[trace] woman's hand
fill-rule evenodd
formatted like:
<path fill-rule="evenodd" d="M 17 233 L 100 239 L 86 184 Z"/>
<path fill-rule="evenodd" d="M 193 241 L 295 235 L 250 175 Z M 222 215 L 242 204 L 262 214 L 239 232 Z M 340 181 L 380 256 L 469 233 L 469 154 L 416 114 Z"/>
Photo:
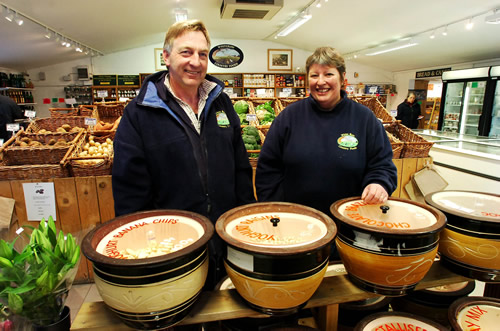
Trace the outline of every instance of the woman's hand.
<path fill-rule="evenodd" d="M 361 197 L 364 202 L 368 204 L 381 204 L 388 200 L 388 194 L 384 188 L 379 184 L 369 184 L 364 189 Z"/>

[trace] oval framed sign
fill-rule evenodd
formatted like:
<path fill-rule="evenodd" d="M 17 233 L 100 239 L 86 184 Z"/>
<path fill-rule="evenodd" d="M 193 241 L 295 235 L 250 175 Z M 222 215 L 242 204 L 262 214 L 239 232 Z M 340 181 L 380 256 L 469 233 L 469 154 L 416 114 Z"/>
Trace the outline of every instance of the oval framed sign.
<path fill-rule="evenodd" d="M 237 47 L 233 45 L 227 44 L 222 44 L 213 47 L 210 51 L 209 56 L 210 61 L 217 67 L 226 68 L 232 68 L 237 66 L 242 63 L 244 57 L 242 51 Z"/>

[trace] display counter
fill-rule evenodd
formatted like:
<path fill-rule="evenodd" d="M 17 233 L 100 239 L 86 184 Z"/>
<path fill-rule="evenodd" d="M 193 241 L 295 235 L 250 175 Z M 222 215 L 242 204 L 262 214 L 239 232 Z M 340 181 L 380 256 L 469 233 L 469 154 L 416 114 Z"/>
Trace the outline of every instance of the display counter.
<path fill-rule="evenodd" d="M 445 189 L 477 191 L 499 194 L 500 190 L 500 139 L 458 134 L 449 132 L 429 130 L 413 130 L 418 134 L 427 140 L 435 143 L 429 153 L 433 160 L 433 163 L 441 175 L 450 185 Z"/>

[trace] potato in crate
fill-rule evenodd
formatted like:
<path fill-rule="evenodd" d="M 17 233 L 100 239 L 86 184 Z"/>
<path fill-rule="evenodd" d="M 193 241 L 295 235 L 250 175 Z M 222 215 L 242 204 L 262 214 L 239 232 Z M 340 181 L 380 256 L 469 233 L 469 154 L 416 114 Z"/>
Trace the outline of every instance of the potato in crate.
<path fill-rule="evenodd" d="M 113 141 L 115 132 L 113 130 L 111 133 L 95 135 L 89 133 L 74 147 L 67 158 L 63 162 L 64 164 L 69 166 L 70 172 L 73 177 L 111 175 L 113 156 Z"/>
<path fill-rule="evenodd" d="M 21 129 L 16 135 L 3 145 L 0 151 L 3 155 L 3 159 L 4 165 L 10 166 L 15 165 L 53 164 L 59 164 L 64 158 L 70 147 L 78 141 L 85 131 L 82 128 L 76 135 L 71 133 L 62 134 L 57 137 L 50 135 L 38 135 L 28 134 Z"/>

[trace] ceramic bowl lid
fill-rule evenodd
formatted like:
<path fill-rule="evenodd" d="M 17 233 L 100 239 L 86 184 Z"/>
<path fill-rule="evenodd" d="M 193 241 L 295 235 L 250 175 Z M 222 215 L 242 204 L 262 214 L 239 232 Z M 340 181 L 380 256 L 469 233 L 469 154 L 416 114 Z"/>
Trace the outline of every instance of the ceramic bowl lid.
<path fill-rule="evenodd" d="M 97 252 L 109 257 L 118 258 L 145 258 L 157 256 L 177 251 L 194 243 L 202 237 L 204 230 L 200 223 L 188 217 L 177 215 L 166 214 L 149 217 L 141 218 L 122 225 L 110 231 L 98 244 L 96 248 Z"/>
<path fill-rule="evenodd" d="M 383 204 L 367 204 L 358 197 L 336 201 L 331 207 L 332 214 L 340 221 L 354 227 L 376 232 L 391 233 L 428 233 L 433 231 L 437 231 L 445 226 L 446 222 L 446 218 L 439 210 L 423 204 L 409 200 L 395 198 L 391 198 Z"/>
<path fill-rule="evenodd" d="M 111 263 L 108 259 L 117 260 L 126 260 L 132 263 L 145 263 L 150 259 L 172 259 L 205 245 L 213 234 L 213 225 L 207 218 L 195 213 L 178 210 L 156 210 L 133 213 L 121 216 L 102 224 L 87 234 L 82 244 L 82 248 L 86 257 L 93 261 Z"/>
<path fill-rule="evenodd" d="M 438 323 L 426 318 L 408 313 L 398 312 L 383 312 L 381 313 L 376 313 L 368 316 L 359 322 L 354 329 L 355 330 L 365 331 L 384 330 L 416 330 L 439 331 L 449 330 Z"/>
<path fill-rule="evenodd" d="M 222 238 L 228 242 L 247 249 L 261 252 L 298 251 L 318 244 L 323 245 L 333 240 L 336 230 L 334 222 L 326 215 L 314 209 L 296 204 L 272 202 L 270 203 L 257 203 L 236 208 L 221 216 L 216 225 L 216 230 Z"/>
<path fill-rule="evenodd" d="M 500 195 L 496 195 L 487 193 L 463 191 L 441 191 L 426 195 L 425 199 L 427 203 L 447 213 L 466 218 L 500 224 Z"/>
<path fill-rule="evenodd" d="M 452 325 L 455 330 L 498 330 L 500 322 L 500 299 L 484 297 L 466 297 L 457 300 L 449 307 L 449 319 Z"/>

